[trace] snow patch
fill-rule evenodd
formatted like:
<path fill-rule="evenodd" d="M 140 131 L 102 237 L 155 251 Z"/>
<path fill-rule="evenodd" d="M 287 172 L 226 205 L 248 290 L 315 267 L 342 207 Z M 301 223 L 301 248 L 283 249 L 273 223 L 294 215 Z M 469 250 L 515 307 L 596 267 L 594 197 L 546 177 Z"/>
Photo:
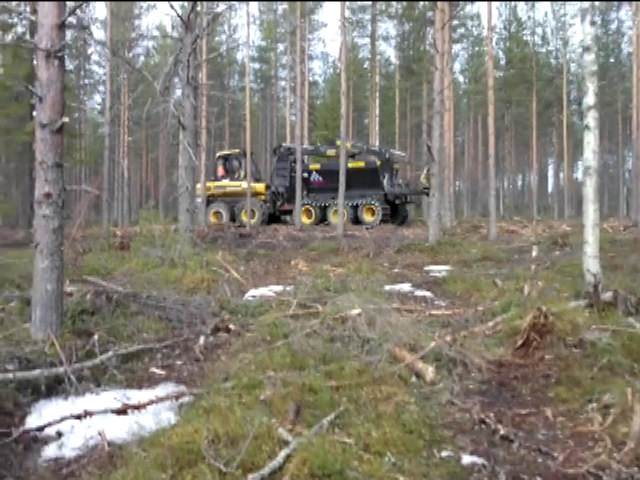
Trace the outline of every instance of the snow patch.
<path fill-rule="evenodd" d="M 463 466 L 476 465 L 487 465 L 487 461 L 483 458 L 475 455 L 465 454 L 461 454 L 461 463 Z"/>
<path fill-rule="evenodd" d="M 424 297 L 435 300 L 435 295 L 431 292 L 427 290 L 419 289 L 414 288 L 411 283 L 398 283 L 384 286 L 384 291 L 392 292 L 413 294 L 415 296 L 420 297 Z M 436 300 L 436 303 L 441 304 L 445 303 L 440 300 Z"/>
<path fill-rule="evenodd" d="M 192 397 L 186 395 L 179 398 L 152 404 L 145 408 L 129 410 L 128 414 L 117 415 L 112 413 L 88 415 L 80 419 L 69 419 L 46 428 L 39 434 L 44 438 L 54 438 L 40 452 L 40 461 L 45 462 L 55 459 L 70 459 L 85 453 L 102 442 L 101 434 L 109 442 L 121 444 L 149 435 L 157 430 L 174 425 L 178 419 L 178 409 L 181 404 L 190 401 Z M 38 401 L 32 406 L 31 411 L 25 420 L 24 429 L 34 428 L 67 416 L 99 411 L 115 409 L 124 405 L 137 405 L 174 394 L 186 393 L 186 387 L 170 382 L 166 382 L 149 389 L 119 389 L 88 393 L 82 396 L 66 397 L 55 397 Z"/>
<path fill-rule="evenodd" d="M 429 275 L 433 277 L 445 277 L 452 269 L 452 267 L 448 265 L 431 265 L 426 267 L 425 265 L 424 270 L 429 272 Z"/>
<path fill-rule="evenodd" d="M 243 300 L 253 300 L 262 297 L 274 297 L 278 293 L 285 291 L 289 291 L 293 290 L 293 286 L 270 285 L 268 286 L 255 288 L 251 289 L 244 295 Z"/>

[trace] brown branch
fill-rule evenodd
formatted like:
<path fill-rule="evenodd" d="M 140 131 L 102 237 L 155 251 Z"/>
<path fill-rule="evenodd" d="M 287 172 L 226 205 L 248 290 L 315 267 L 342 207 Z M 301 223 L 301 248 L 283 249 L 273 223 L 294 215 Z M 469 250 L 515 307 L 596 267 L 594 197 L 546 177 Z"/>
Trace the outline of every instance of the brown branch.
<path fill-rule="evenodd" d="M 221 258 L 221 254 L 219 253 L 217 257 L 217 258 L 222 265 L 237 279 L 247 288 L 250 288 L 250 285 L 228 264 Z"/>
<path fill-rule="evenodd" d="M 277 454 L 277 456 L 264 467 L 258 471 L 250 474 L 245 478 L 248 480 L 263 480 L 280 469 L 284 464 L 288 458 L 299 446 L 304 440 L 317 434 L 320 430 L 325 428 L 343 411 L 345 407 L 340 407 L 340 408 L 324 418 L 312 428 L 306 436 L 294 438 L 288 445 Z"/>
<path fill-rule="evenodd" d="M 84 6 L 84 5 L 90 3 L 86 1 L 82 1 L 77 3 L 69 9 L 68 13 L 66 14 L 61 23 L 61 26 L 66 26 L 67 21 L 78 12 L 78 10 Z"/>
<path fill-rule="evenodd" d="M 627 442 L 625 446 L 619 455 L 620 460 L 624 463 L 628 463 L 633 457 L 636 451 L 640 437 L 640 402 L 635 394 L 633 399 L 633 414 L 632 421 Z"/>
<path fill-rule="evenodd" d="M 158 349 L 181 342 L 189 337 L 183 337 L 178 339 L 174 339 L 160 343 L 153 344 L 137 345 L 122 349 L 110 351 L 93 359 L 72 364 L 67 367 L 40 368 L 35 370 L 0 373 L 0 383 L 18 381 L 48 378 L 63 375 L 68 372 L 74 372 L 80 370 L 92 368 L 114 358 L 147 350 Z"/>

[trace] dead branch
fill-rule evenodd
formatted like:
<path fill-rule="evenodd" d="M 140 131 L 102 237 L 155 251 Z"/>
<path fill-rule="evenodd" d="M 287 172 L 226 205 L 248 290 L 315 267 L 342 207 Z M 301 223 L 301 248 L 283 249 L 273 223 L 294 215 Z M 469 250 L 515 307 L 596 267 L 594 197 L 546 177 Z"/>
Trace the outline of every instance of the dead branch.
<path fill-rule="evenodd" d="M 624 463 L 631 461 L 637 449 L 638 443 L 640 439 L 640 402 L 636 394 L 633 397 L 633 415 L 627 443 L 619 455 L 620 460 Z"/>
<path fill-rule="evenodd" d="M 85 369 L 89 369 L 104 363 L 109 360 L 117 357 L 134 354 L 142 351 L 160 349 L 183 341 L 190 337 L 183 337 L 178 339 L 174 339 L 160 343 L 153 344 L 137 345 L 122 349 L 110 351 L 93 359 L 65 366 L 49 368 L 43 368 L 27 371 L 8 372 L 0 373 L 0 383 L 30 380 L 37 379 L 41 379 L 63 375 L 68 372 L 73 372 Z"/>
<path fill-rule="evenodd" d="M 392 308 L 399 311 L 420 313 L 427 316 L 444 316 L 455 315 L 464 313 L 464 309 L 427 309 L 423 306 L 392 304 Z"/>
<path fill-rule="evenodd" d="M 288 458 L 299 446 L 303 441 L 317 434 L 321 429 L 325 429 L 344 409 L 346 407 L 340 407 L 340 408 L 324 418 L 318 423 L 303 437 L 299 437 L 293 438 L 291 442 L 283 449 L 279 452 L 275 458 L 264 467 L 257 472 L 251 473 L 247 476 L 247 480 L 263 480 L 280 469 L 284 464 Z"/>
<path fill-rule="evenodd" d="M 396 359 L 400 361 L 418 376 L 428 384 L 436 383 L 437 379 L 436 371 L 434 366 L 426 364 L 404 349 L 397 346 L 391 346 L 390 351 Z M 434 343 L 428 347 L 430 349 Z"/>
<path fill-rule="evenodd" d="M 95 277 L 89 276 L 83 276 L 82 279 L 89 283 L 105 289 L 124 293 L 126 290 L 122 287 L 105 281 Z"/>
<path fill-rule="evenodd" d="M 69 365 L 65 356 L 55 336 L 50 331 L 49 334 L 52 341 L 55 347 L 60 358 L 64 368 L 67 375 L 73 383 L 76 388 L 79 388 L 79 385 L 75 377 L 69 368 Z"/>
<path fill-rule="evenodd" d="M 106 414 L 123 415 L 128 415 L 131 411 L 142 410 L 152 405 L 168 401 L 177 400 L 192 394 L 188 391 L 184 391 L 165 395 L 147 401 L 134 404 L 126 403 L 114 408 L 107 408 L 93 411 L 89 410 L 84 410 L 80 412 L 66 415 L 34 427 L 20 429 L 10 437 L 1 441 L 0 444 L 7 443 L 25 434 L 39 433 L 50 427 L 64 422 L 68 420 L 81 420 L 88 417 Z"/>
<path fill-rule="evenodd" d="M 228 264 L 221 258 L 221 254 L 219 253 L 217 257 L 217 258 L 222 265 L 237 279 L 247 288 L 250 288 L 249 284 Z"/>

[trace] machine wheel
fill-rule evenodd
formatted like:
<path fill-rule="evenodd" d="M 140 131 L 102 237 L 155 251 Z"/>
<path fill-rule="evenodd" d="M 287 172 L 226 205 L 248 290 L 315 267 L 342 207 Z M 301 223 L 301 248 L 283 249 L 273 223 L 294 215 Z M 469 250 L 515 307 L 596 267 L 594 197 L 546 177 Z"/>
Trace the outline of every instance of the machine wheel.
<path fill-rule="evenodd" d="M 339 218 L 339 212 L 337 203 L 331 203 L 327 208 L 327 219 L 330 224 L 334 226 L 338 224 Z M 352 208 L 345 204 L 343 213 L 344 217 L 344 223 L 347 224 L 350 220 L 349 210 Z"/>
<path fill-rule="evenodd" d="M 301 221 L 302 225 L 309 226 L 317 225 L 321 221 L 322 213 L 322 209 L 317 205 L 313 203 L 309 202 L 304 202 L 301 207 Z"/>
<path fill-rule="evenodd" d="M 357 217 L 361 224 L 368 226 L 376 226 L 380 224 L 382 219 L 383 212 L 380 203 L 376 200 L 367 201 L 359 205 L 357 209 Z"/>
<path fill-rule="evenodd" d="M 231 220 L 231 212 L 230 208 L 228 204 L 224 202 L 215 202 L 208 205 L 206 213 L 209 225 L 221 225 L 228 224 Z"/>
<path fill-rule="evenodd" d="M 262 224 L 266 221 L 267 216 L 266 216 L 263 204 L 258 199 L 251 198 L 250 208 L 247 208 L 247 203 L 245 199 L 236 205 L 235 212 L 237 221 L 242 225 L 246 226 L 250 219 L 251 226 Z"/>

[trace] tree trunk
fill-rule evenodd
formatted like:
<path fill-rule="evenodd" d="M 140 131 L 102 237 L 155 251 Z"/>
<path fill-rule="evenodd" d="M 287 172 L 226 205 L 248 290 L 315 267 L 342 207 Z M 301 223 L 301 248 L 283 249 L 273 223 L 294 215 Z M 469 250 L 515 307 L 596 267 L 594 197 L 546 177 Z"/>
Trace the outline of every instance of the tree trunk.
<path fill-rule="evenodd" d="M 584 123 L 583 152 L 583 223 L 584 227 L 583 236 L 583 268 L 587 290 L 598 298 L 602 285 L 602 274 L 600 262 L 599 248 L 600 218 L 598 197 L 599 153 L 599 118 L 597 108 L 598 82 L 597 59 L 597 49 L 594 32 L 595 28 L 594 10 L 595 6 L 593 2 L 589 2 L 582 7 L 581 16 L 583 41 L 582 48 L 582 62 L 585 90 L 582 104 Z"/>
<path fill-rule="evenodd" d="M 339 167 L 338 198 L 337 198 L 339 219 L 337 225 L 337 234 L 341 239 L 344 235 L 345 209 L 346 173 L 347 169 L 346 146 L 347 139 L 346 137 L 347 123 L 346 119 L 347 109 L 347 47 L 346 20 L 346 2 L 342 1 L 340 4 L 340 27 L 341 37 L 340 60 L 340 147 Z"/>
<path fill-rule="evenodd" d="M 429 118 L 428 99 L 428 86 L 427 71 L 425 67 L 422 82 L 422 120 L 421 124 L 422 136 L 422 141 L 423 169 L 430 172 L 431 166 L 431 162 L 429 156 L 429 151 L 428 122 Z M 428 224 L 429 218 L 429 205 L 427 196 L 422 196 L 422 213 L 425 224 Z"/>
<path fill-rule="evenodd" d="M 449 2 L 443 2 L 444 22 L 443 40 L 444 56 L 444 96 L 445 106 L 444 110 L 445 118 L 444 132 L 445 155 L 444 161 L 446 175 L 443 176 L 443 185 L 444 187 L 443 194 L 442 216 L 444 228 L 448 229 L 452 227 L 454 222 L 455 202 L 454 187 L 455 165 L 455 145 L 454 140 L 455 134 L 454 127 L 455 123 L 454 114 L 453 68 L 452 49 L 451 26 L 451 14 Z"/>
<path fill-rule="evenodd" d="M 562 108 L 563 112 L 562 116 L 563 126 L 563 162 L 564 166 L 563 181 L 564 220 L 568 220 L 571 214 L 570 203 L 570 196 L 572 185 L 572 175 L 570 171 L 569 151 L 568 142 L 568 53 L 568 32 L 565 25 L 563 44 L 563 67 Z M 566 16 L 566 2 L 564 7 Z"/>
<path fill-rule="evenodd" d="M 167 185 L 167 171 L 170 123 L 171 114 L 172 110 L 170 104 L 161 109 L 163 113 L 160 120 L 161 124 L 158 142 L 159 142 L 158 159 L 158 200 L 159 215 L 162 222 L 166 217 L 166 198 L 165 192 Z M 167 103 L 172 103 L 171 95 L 167 95 L 166 99 Z"/>
<path fill-rule="evenodd" d="M 130 170 L 128 154 L 129 133 L 128 128 L 128 119 L 129 115 L 128 106 L 129 97 L 128 86 L 128 77 L 125 71 L 123 73 L 121 88 L 121 110 L 122 114 L 121 127 L 121 178 L 122 192 L 120 200 L 122 202 L 120 207 L 122 212 L 121 221 L 119 226 L 128 226 L 130 222 Z"/>
<path fill-rule="evenodd" d="M 557 119 L 554 123 L 552 136 L 553 146 L 553 190 L 552 194 L 553 208 L 553 214 L 554 220 L 558 220 L 560 213 L 560 207 L 559 203 L 560 199 L 559 193 L 560 185 L 560 166 L 559 162 L 560 154 L 559 150 L 560 138 L 560 128 L 557 127 L 561 117 L 558 113 L 557 107 L 554 107 L 554 118 Z"/>
<path fill-rule="evenodd" d="M 287 31 L 286 44 L 286 61 L 287 67 L 286 71 L 285 100 L 285 142 L 290 145 L 291 141 L 291 71 L 291 35 Z M 290 20 L 290 15 L 288 11 L 287 20 Z M 290 25 L 289 21 L 286 25 Z"/>
<path fill-rule="evenodd" d="M 625 181 L 625 160 L 623 138 L 622 98 L 620 90 L 618 92 L 617 116 L 618 126 L 618 187 L 619 191 L 618 206 L 618 215 L 621 219 L 625 217 L 627 213 L 626 210 L 626 205 L 625 198 L 626 200 Z"/>
<path fill-rule="evenodd" d="M 494 65 L 493 42 L 492 2 L 487 2 L 487 21 L 488 27 L 486 40 L 487 44 L 488 63 L 487 70 L 487 79 L 488 115 L 487 119 L 488 125 L 488 159 L 489 173 L 488 171 L 489 187 L 488 203 L 489 211 L 489 239 L 493 240 L 497 239 L 496 198 L 496 169 L 495 146 L 495 110 L 494 87 Z"/>
<path fill-rule="evenodd" d="M 484 166 L 485 166 L 484 159 L 484 153 L 482 119 L 482 115 L 478 114 L 476 121 L 477 123 L 477 136 L 478 148 L 476 157 L 477 167 L 477 176 L 478 188 L 477 186 L 475 201 L 478 209 L 477 213 L 481 215 L 483 214 L 483 210 L 482 205 L 483 205 L 484 193 L 487 191 L 486 186 Z"/>
<path fill-rule="evenodd" d="M 306 8 L 306 3 L 303 3 L 305 9 L 303 21 L 304 31 L 304 63 L 303 67 L 304 71 L 303 77 L 304 87 L 303 116 L 303 130 L 302 141 L 304 145 L 309 145 L 309 103 L 310 99 L 309 95 L 310 83 L 309 58 L 310 54 L 309 49 L 309 22 L 310 20 Z"/>
<path fill-rule="evenodd" d="M 297 9 L 296 34 L 296 101 L 295 132 L 296 154 L 295 202 L 294 211 L 295 228 L 301 229 L 302 225 L 301 220 L 302 184 L 302 113 L 303 89 L 302 80 L 302 66 L 303 62 L 301 57 L 302 53 L 301 49 L 302 35 L 302 11 L 301 2 L 297 2 Z"/>
<path fill-rule="evenodd" d="M 533 86 L 532 93 L 532 110 L 531 114 L 532 122 L 531 152 L 532 154 L 531 177 L 532 211 L 533 222 L 536 223 L 538 216 L 538 158 L 537 143 L 538 139 L 537 124 L 537 84 L 536 61 L 535 22 L 535 6 L 534 4 L 533 13 L 532 55 L 532 82 Z"/>
<path fill-rule="evenodd" d="M 441 195 L 443 191 L 442 166 L 446 159 L 443 153 L 444 149 L 443 138 L 444 79 L 444 11 L 443 2 L 435 2 L 435 24 L 434 28 L 435 52 L 435 65 L 433 85 L 433 104 L 432 129 L 432 148 L 435 159 L 430 172 L 430 203 L 428 229 L 428 242 L 432 244 L 438 241 L 441 236 L 440 221 Z"/>
<path fill-rule="evenodd" d="M 395 144 L 394 149 L 399 150 L 400 148 L 400 70 L 399 66 L 400 48 L 400 41 L 396 36 L 395 43 L 395 60 L 394 69 L 395 111 Z M 399 16 L 399 3 L 395 3 L 395 12 L 397 24 L 395 29 L 398 29 L 400 21 Z"/>
<path fill-rule="evenodd" d="M 251 66 L 250 62 L 251 42 L 251 37 L 250 33 L 251 27 L 250 2 L 246 2 L 246 44 L 245 67 L 245 120 L 246 164 L 247 193 L 246 191 L 247 219 L 246 226 L 247 230 L 251 230 L 252 212 L 250 207 L 251 203 L 251 198 L 252 162 L 252 150 L 251 109 Z"/>
<path fill-rule="evenodd" d="M 471 168 L 471 143 L 473 120 L 473 116 L 470 111 L 467 115 L 467 119 L 465 123 L 464 150 L 464 169 L 462 186 L 463 204 L 463 218 L 468 219 L 470 212 L 471 184 L 470 186 Z"/>
<path fill-rule="evenodd" d="M 207 21 L 205 7 L 207 2 L 202 2 L 201 22 L 202 20 L 201 42 L 200 87 L 200 136 L 199 143 L 200 165 L 199 173 L 200 195 L 199 206 L 197 214 L 198 218 L 198 224 L 203 228 L 207 226 L 206 217 L 206 200 L 207 196 L 206 187 L 207 140 L 207 81 L 208 83 L 207 68 L 208 65 L 207 58 L 208 35 L 206 29 Z"/>
<path fill-rule="evenodd" d="M 111 90 L 112 40 L 111 2 L 105 2 L 106 14 L 105 34 L 106 38 L 106 68 L 105 77 L 106 81 L 105 92 L 104 123 L 104 145 L 103 168 L 102 197 L 102 227 L 104 236 L 108 236 L 111 223 L 112 178 L 111 175 L 112 170 L 111 161 Z"/>
<path fill-rule="evenodd" d="M 63 250 L 63 208 L 64 194 L 63 157 L 65 116 L 64 79 L 65 59 L 64 55 L 65 27 L 63 20 L 65 12 L 65 2 L 37 2 L 37 31 L 35 40 L 36 78 L 35 90 L 40 94 L 36 100 L 34 149 L 36 157 L 34 203 L 35 212 L 33 229 L 35 249 L 31 301 L 31 315 L 30 330 L 33 339 L 44 340 L 50 335 L 56 336 L 60 333 L 63 315 L 63 278 L 64 273 Z"/>
<path fill-rule="evenodd" d="M 373 146 L 378 146 L 379 142 L 378 133 L 379 135 L 378 104 L 379 95 L 378 84 L 377 46 L 377 2 L 373 1 L 371 5 L 370 30 L 370 61 L 369 78 L 370 82 L 369 97 L 369 144 Z"/>
<path fill-rule="evenodd" d="M 197 74 L 196 33 L 197 17 L 196 13 L 197 1 L 187 3 L 183 24 L 183 39 L 181 83 L 182 94 L 181 101 L 181 116 L 179 124 L 181 139 L 179 143 L 178 188 L 178 231 L 180 235 L 180 249 L 188 248 L 192 239 L 194 223 L 194 189 L 197 143 L 197 131 L 196 92 Z"/>
<path fill-rule="evenodd" d="M 631 179 L 631 203 L 629 207 L 631 219 L 636 225 L 640 225 L 640 104 L 639 100 L 640 90 L 640 6 L 635 2 L 633 2 L 633 46 L 632 57 L 633 61 L 632 74 L 632 141 L 633 159 Z"/>

